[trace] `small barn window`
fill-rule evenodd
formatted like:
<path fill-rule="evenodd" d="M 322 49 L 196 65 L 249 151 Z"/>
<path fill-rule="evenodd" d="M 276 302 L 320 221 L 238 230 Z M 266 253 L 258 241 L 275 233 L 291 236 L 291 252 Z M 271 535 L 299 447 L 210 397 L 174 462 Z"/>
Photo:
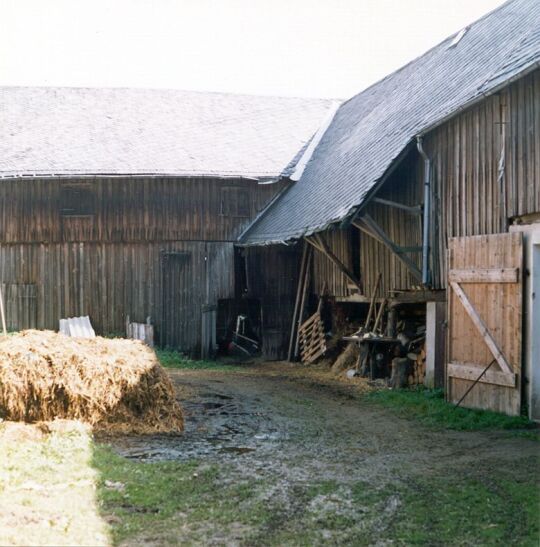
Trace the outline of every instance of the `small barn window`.
<path fill-rule="evenodd" d="M 60 211 L 62 216 L 70 217 L 75 216 L 93 216 L 95 213 L 95 193 L 92 184 L 62 184 L 60 194 Z"/>
<path fill-rule="evenodd" d="M 250 206 L 249 193 L 247 189 L 239 187 L 223 187 L 221 190 L 221 199 L 220 214 L 224 216 L 241 217 L 250 217 Z"/>

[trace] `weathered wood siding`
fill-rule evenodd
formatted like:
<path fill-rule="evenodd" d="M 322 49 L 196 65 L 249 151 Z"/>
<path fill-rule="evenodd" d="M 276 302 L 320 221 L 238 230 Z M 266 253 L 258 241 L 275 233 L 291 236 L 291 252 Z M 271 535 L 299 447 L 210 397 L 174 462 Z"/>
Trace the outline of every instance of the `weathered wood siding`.
<path fill-rule="evenodd" d="M 462 402 L 465 407 L 487 409 L 518 416 L 521 409 L 522 344 L 522 279 L 523 253 L 521 232 L 482 236 L 454 238 L 449 241 L 449 258 L 453 284 L 448 292 L 448 324 L 447 399 L 454 403 L 459 402 L 486 368 L 493 363 Z M 510 275 L 501 276 L 503 271 Z"/>
<path fill-rule="evenodd" d="M 360 269 L 366 295 L 370 295 L 379 273 L 383 273 L 377 296 L 387 296 L 390 289 L 408 289 L 420 283 L 410 273 L 404 264 L 388 248 L 365 233 L 361 233 L 360 242 Z M 422 246 L 422 215 L 413 215 L 403 210 L 376 203 L 369 203 L 365 209 L 368 213 L 384 231 L 392 242 L 404 247 Z M 423 200 L 423 189 L 421 163 L 416 160 L 416 152 L 408 156 L 399 170 L 394 173 L 376 195 L 381 198 L 406 205 L 413 206 L 421 204 Z M 417 266 L 421 268 L 421 252 L 412 252 L 406 254 Z"/>
<path fill-rule="evenodd" d="M 349 295 L 348 285 L 351 283 L 346 276 L 334 265 L 334 263 L 318 250 L 314 250 L 313 261 L 313 292 L 320 295 L 326 283 L 326 292 L 328 295 L 341 297 Z M 324 236 L 328 246 L 335 256 L 340 259 L 345 266 L 351 270 L 354 270 L 353 257 L 353 238 L 352 229 L 341 229 L 339 230 L 332 230 L 325 232 Z"/>
<path fill-rule="evenodd" d="M 447 238 L 474 235 L 483 235 L 506 232 L 511 218 L 540 212 L 540 71 L 535 71 L 438 128 L 426 136 L 426 148 L 433 159 L 434 190 L 433 259 L 434 282 L 437 287 L 446 287 L 446 258 Z"/>
<path fill-rule="evenodd" d="M 31 179 L 2 181 L 0 185 L 0 281 L 3 285 L 9 325 L 13 330 L 30 327 L 57 329 L 59 317 L 89 315 L 97 333 L 124 333 L 126 316 L 141 323 L 150 315 L 158 340 L 174 341 L 176 347 L 192 354 L 198 353 L 201 331 L 201 310 L 207 304 L 216 305 L 218 300 L 235 296 L 234 241 L 245 225 L 282 188 L 282 184 L 259 185 L 254 182 L 236 179 L 176 179 L 158 178 L 136 179 L 111 178 L 90 180 Z M 86 202 L 78 211 L 77 194 L 67 205 L 81 214 L 66 214 L 65 186 L 84 189 Z M 184 259 L 177 269 L 170 268 L 180 252 Z M 239 191 L 243 193 L 241 202 L 236 200 Z"/>
<path fill-rule="evenodd" d="M 0 277 L 6 290 L 7 314 L 11 328 L 37 327 L 57 330 L 59 317 L 89 315 L 98 333 L 124 333 L 127 314 L 135 321 L 142 322 L 150 315 L 159 340 L 164 311 L 173 300 L 191 311 L 176 325 L 181 349 L 190 352 L 196 351 L 200 336 L 201 308 L 206 302 L 216 302 L 218 298 L 225 298 L 234 296 L 233 243 L 195 242 L 140 243 L 96 243 L 81 242 L 58 244 L 26 244 L 0 245 Z M 188 255 L 185 275 L 191 283 L 176 295 L 167 295 L 162 292 L 163 270 L 163 253 L 185 251 Z M 21 287 L 34 287 L 31 295 L 35 303 L 34 311 L 30 313 L 13 298 L 15 289 L 21 297 Z M 13 317 L 14 312 L 20 314 L 18 318 Z"/>
<path fill-rule="evenodd" d="M 50 179 L 5 180 L 0 183 L 0 242 L 13 243 L 84 241 L 159 241 L 192 240 L 233 241 L 245 226 L 282 187 L 282 183 L 263 185 L 240 179 L 175 179 L 162 178 L 132 179 L 115 178 L 90 180 L 73 178 L 68 180 Z M 62 187 L 77 184 L 88 187 L 93 195 L 93 214 L 76 216 L 62 215 Z M 224 214 L 222 202 L 229 198 L 234 200 L 236 196 L 227 193 L 231 189 L 242 189 L 247 192 L 248 208 L 242 215 Z"/>
<path fill-rule="evenodd" d="M 506 232 L 511 218 L 540 212 L 540 71 L 535 71 L 473 107 L 456 116 L 426 135 L 423 146 L 432 160 L 433 195 L 431 213 L 431 265 L 433 288 L 446 288 L 447 238 L 471 235 L 483 235 Z M 399 260 L 381 244 L 362 233 L 360 241 L 361 271 L 366 290 L 371 287 L 379 270 L 383 273 L 381 296 L 391 289 L 409 289 L 418 284 Z M 410 205 L 423 203 L 423 162 L 413 149 L 400 166 L 381 188 L 376 196 Z M 399 210 L 372 203 L 366 209 L 395 243 L 404 246 L 421 246 L 421 226 L 419 218 Z M 420 266 L 422 256 L 418 253 L 409 255 Z"/>

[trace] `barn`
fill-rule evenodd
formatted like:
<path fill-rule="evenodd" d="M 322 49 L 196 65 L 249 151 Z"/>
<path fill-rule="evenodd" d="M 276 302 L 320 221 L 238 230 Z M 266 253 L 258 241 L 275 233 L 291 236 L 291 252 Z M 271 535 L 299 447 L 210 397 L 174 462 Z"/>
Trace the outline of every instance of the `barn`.
<path fill-rule="evenodd" d="M 59 318 L 88 315 L 98 334 L 125 334 L 126 320 L 153 323 L 158 343 L 193 354 L 209 354 L 215 345 L 216 314 L 236 295 L 234 242 L 243 229 L 289 182 L 290 174 L 332 105 L 330 101 L 138 89 L 27 88 L 1 88 L 0 94 L 0 282 L 5 304 L 8 329 L 57 329 Z"/>
<path fill-rule="evenodd" d="M 445 388 L 449 400 L 466 406 L 516 414 L 526 410 L 531 418 L 540 421 L 540 309 L 538 305 L 540 263 L 540 4 L 534 0 L 511 0 L 341 105 L 304 164 L 299 180 L 282 192 L 271 206 L 240 237 L 260 291 L 264 293 L 265 278 L 280 278 L 288 297 L 277 314 L 288 319 L 280 325 L 282 335 L 295 337 L 298 326 L 315 308 L 323 292 L 331 307 L 331 330 L 340 317 L 366 314 L 372 296 L 389 319 L 384 336 L 396 337 L 390 317 L 421 314 L 425 324 L 426 384 Z M 303 248 L 302 272 L 297 301 L 306 301 L 305 315 L 296 315 L 295 298 L 289 275 L 281 276 L 269 266 L 262 273 L 257 264 L 286 248 L 298 273 Z M 300 293 L 311 293 L 311 301 Z"/>

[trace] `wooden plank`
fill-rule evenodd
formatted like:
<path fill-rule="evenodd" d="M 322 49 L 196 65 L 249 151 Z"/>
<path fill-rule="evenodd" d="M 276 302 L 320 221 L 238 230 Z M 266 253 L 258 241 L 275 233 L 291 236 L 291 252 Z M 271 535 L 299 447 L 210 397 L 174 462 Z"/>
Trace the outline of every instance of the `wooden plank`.
<path fill-rule="evenodd" d="M 4 336 L 7 336 L 7 331 L 5 315 L 4 309 L 3 298 L 3 293 L 1 285 L 0 286 L 0 312 L 2 327 L 2 331 Z"/>
<path fill-rule="evenodd" d="M 308 326 L 320 319 L 320 316 L 318 311 L 311 316 L 304 322 L 302 324 L 300 328 L 300 330 L 304 329 Z"/>
<path fill-rule="evenodd" d="M 449 271 L 448 278 L 450 282 L 463 283 L 515 283 L 519 282 L 519 276 L 520 272 L 519 268 L 502 268 L 498 269 L 494 268 L 474 268 L 470 269 L 453 269 Z"/>
<path fill-rule="evenodd" d="M 420 215 L 422 214 L 422 206 L 420 205 L 415 206 L 411 206 L 400 203 L 394 201 L 376 197 L 372 201 L 376 203 L 403 210 L 411 214 Z"/>
<path fill-rule="evenodd" d="M 368 213 L 364 212 L 360 218 L 377 237 L 377 240 L 384 244 L 408 269 L 413 276 L 419 281 L 423 278 L 420 269 L 406 256 L 400 252 L 399 247 L 392 241 L 390 239 L 384 231 Z"/>
<path fill-rule="evenodd" d="M 300 329 L 302 323 L 306 300 L 309 288 L 311 277 L 311 266 L 313 251 L 311 247 L 309 247 L 307 253 L 305 276 L 302 292 L 301 300 L 298 317 L 297 321 L 298 329 Z M 299 342 L 297 338 L 294 349 L 293 358 L 296 358 L 299 354 Z"/>
<path fill-rule="evenodd" d="M 363 292 L 363 288 L 359 279 L 355 276 L 353 272 L 348 269 L 330 249 L 322 234 L 315 234 L 311 237 L 305 237 L 304 239 L 314 247 L 325 255 L 328 259 L 332 261 L 337 268 L 357 287 L 360 292 Z"/>
<path fill-rule="evenodd" d="M 287 358 L 288 361 L 291 361 L 292 357 L 295 340 L 295 333 L 297 325 L 297 316 L 299 308 L 302 290 L 302 287 L 307 260 L 307 254 L 308 246 L 304 244 L 302 252 L 301 264 L 300 269 L 296 296 L 290 332 L 289 344 Z"/>
<path fill-rule="evenodd" d="M 312 329 L 306 331 L 302 331 L 299 336 L 300 340 L 309 340 L 314 336 L 318 334 L 323 334 L 323 329 L 321 325 L 317 325 Z"/>
<path fill-rule="evenodd" d="M 458 283 L 454 282 L 450 282 L 450 285 L 457 296 L 474 324 L 502 370 L 508 373 L 512 373 L 512 370 L 506 359 L 481 318 Z"/>
<path fill-rule="evenodd" d="M 473 381 L 477 380 L 485 367 L 472 364 L 458 363 L 453 362 L 447 364 L 447 372 L 449 377 Z M 507 373 L 488 370 L 478 382 L 514 388 L 516 385 L 516 381 L 517 377 L 515 373 Z"/>

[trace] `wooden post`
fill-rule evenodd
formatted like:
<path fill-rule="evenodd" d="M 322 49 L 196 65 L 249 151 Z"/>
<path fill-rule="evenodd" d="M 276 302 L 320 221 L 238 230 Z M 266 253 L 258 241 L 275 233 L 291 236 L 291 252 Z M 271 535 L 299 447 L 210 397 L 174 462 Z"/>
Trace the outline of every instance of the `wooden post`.
<path fill-rule="evenodd" d="M 295 334 L 297 331 L 296 327 L 297 325 L 297 317 L 298 309 L 302 292 L 302 288 L 304 279 L 304 275 L 307 257 L 308 246 L 304 241 L 304 245 L 302 253 L 301 263 L 299 275 L 297 292 L 291 325 L 291 329 L 289 343 L 287 358 L 288 362 L 292 360 L 293 350 L 295 342 Z"/>
<path fill-rule="evenodd" d="M 3 296 L 1 285 L 0 286 L 0 313 L 2 324 L 3 335 L 7 337 L 7 331 L 5 315 L 4 311 Z"/>
<path fill-rule="evenodd" d="M 385 299 L 381 302 L 380 307 L 374 324 L 373 331 L 375 333 L 379 325 L 379 322 L 381 322 L 382 318 L 383 311 L 386 305 L 386 299 Z"/>
<path fill-rule="evenodd" d="M 305 306 L 306 299 L 309 287 L 310 281 L 310 276 L 311 272 L 310 269 L 311 259 L 313 252 L 311 248 L 308 249 L 308 255 L 306 260 L 305 277 L 302 294 L 302 298 L 298 315 L 296 332 L 302 324 Z M 299 340 L 297 335 L 296 337 L 293 357 L 296 359 L 299 354 Z"/>
<path fill-rule="evenodd" d="M 373 311 L 375 303 L 376 293 L 378 289 L 379 284 L 382 278 L 382 273 L 379 273 L 375 284 L 372 290 L 370 305 L 368 312 L 368 313 L 364 327 L 364 331 L 367 331 L 367 329 L 371 320 L 371 318 Z"/>

